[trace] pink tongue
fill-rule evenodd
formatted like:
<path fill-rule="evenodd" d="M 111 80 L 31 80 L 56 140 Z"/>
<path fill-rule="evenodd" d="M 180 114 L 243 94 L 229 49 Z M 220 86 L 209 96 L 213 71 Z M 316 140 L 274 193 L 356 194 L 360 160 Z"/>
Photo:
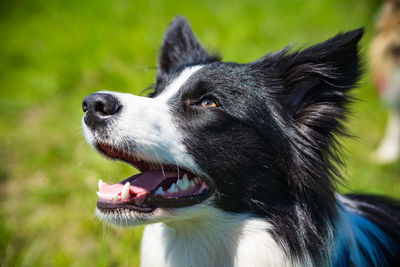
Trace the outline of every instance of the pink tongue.
<path fill-rule="evenodd" d="M 172 171 L 168 171 L 164 172 L 160 171 L 151 171 L 135 175 L 121 182 L 116 184 L 110 185 L 106 183 L 103 183 L 99 190 L 100 193 L 110 195 L 117 194 L 121 192 L 126 182 L 130 182 L 130 193 L 135 195 L 133 199 L 138 200 L 143 200 L 139 202 L 142 202 L 149 192 L 155 190 L 161 182 L 168 178 L 177 177 L 177 173 Z"/>

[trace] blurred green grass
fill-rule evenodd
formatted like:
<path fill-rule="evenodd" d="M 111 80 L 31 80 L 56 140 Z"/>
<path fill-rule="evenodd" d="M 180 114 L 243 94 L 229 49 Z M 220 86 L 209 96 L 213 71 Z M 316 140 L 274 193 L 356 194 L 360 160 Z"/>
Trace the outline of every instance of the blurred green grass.
<path fill-rule="evenodd" d="M 84 140 L 80 127 L 82 98 L 90 93 L 99 90 L 114 90 L 138 94 L 154 81 L 157 54 L 165 28 L 175 15 L 182 14 L 190 20 L 197 35 L 206 47 L 219 50 L 227 61 L 248 62 L 288 44 L 308 45 L 325 39 L 341 31 L 365 26 L 367 31 L 363 43 L 365 55 L 372 33 L 374 16 L 381 1 L 332 0 L 240 1 L 109 1 L 103 0 L 35 1 L 22 0 L 0 2 L 0 252 L 0 265 L 9 266 L 135 266 L 139 264 L 139 242 L 142 228 L 125 229 L 108 227 L 96 219 L 93 213 L 96 200 L 97 179 L 115 182 L 132 175 L 133 170 L 124 164 L 107 161 L 91 150 Z M 367 73 L 355 95 L 362 100 L 352 106 L 353 114 L 348 124 L 352 134 L 358 136 L 359 140 L 342 140 L 347 150 L 348 187 L 341 190 L 384 194 L 398 198 L 400 190 L 400 163 L 378 167 L 368 157 L 383 133 L 386 115 L 370 84 L 369 74 Z"/>

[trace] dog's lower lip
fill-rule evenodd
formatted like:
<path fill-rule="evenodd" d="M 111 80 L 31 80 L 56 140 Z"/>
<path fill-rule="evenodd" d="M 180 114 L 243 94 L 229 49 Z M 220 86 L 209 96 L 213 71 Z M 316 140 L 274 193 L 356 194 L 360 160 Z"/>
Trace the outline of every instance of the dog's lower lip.
<path fill-rule="evenodd" d="M 132 203 L 115 203 L 107 201 L 101 200 L 99 199 L 97 202 L 97 208 L 103 211 L 108 211 L 116 209 L 127 209 L 142 212 L 151 212 L 155 210 L 155 208 L 154 207 L 144 206 L 138 206 Z"/>
<path fill-rule="evenodd" d="M 200 195 L 184 197 L 182 198 L 168 199 L 164 199 L 160 197 L 150 195 L 145 201 L 144 203 L 149 203 L 158 207 L 167 208 L 176 208 L 192 206 L 192 205 L 200 203 L 206 199 L 208 199 L 212 194 L 212 190 L 205 192 Z"/>
<path fill-rule="evenodd" d="M 167 200 L 153 195 L 149 195 L 143 203 L 142 205 L 136 205 L 133 201 L 122 203 L 118 203 L 111 201 L 107 201 L 99 199 L 97 202 L 97 208 L 103 211 L 108 211 L 116 209 L 126 209 L 141 212 L 151 212 L 158 208 L 178 208 L 192 206 L 192 205 L 200 203 L 211 196 L 212 194 L 211 190 L 203 194 L 195 196 L 191 196 L 184 198 L 169 199 Z"/>

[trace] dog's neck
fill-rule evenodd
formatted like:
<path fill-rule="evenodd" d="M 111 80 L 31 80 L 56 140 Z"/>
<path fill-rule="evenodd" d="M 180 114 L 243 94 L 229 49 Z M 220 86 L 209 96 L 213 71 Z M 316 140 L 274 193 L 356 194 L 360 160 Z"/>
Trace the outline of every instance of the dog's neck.
<path fill-rule="evenodd" d="M 150 225 L 145 228 L 142 244 L 142 266 L 190 266 L 194 267 L 199 266 L 295 266 L 297 265 L 286 256 L 284 248 L 284 243 L 278 244 L 276 240 L 271 236 L 272 226 L 267 221 L 255 218 L 248 215 L 228 213 L 215 209 L 211 208 L 206 216 L 192 217 L 189 219 L 165 223 L 159 223 Z"/>

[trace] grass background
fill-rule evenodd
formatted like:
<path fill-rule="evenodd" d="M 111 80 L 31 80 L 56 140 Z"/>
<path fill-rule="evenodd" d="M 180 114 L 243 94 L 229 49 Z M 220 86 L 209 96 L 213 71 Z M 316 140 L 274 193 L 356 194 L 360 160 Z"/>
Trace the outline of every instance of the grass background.
<path fill-rule="evenodd" d="M 214 1 L 159 1 L 94 0 L 0 1 L 0 266 L 135 266 L 139 264 L 140 227 L 129 229 L 111 228 L 98 221 L 93 214 L 96 201 L 97 182 L 99 178 L 114 183 L 133 174 L 133 170 L 124 164 L 107 161 L 91 150 L 84 140 L 80 127 L 82 99 L 89 93 L 99 90 L 110 90 L 139 93 L 154 81 L 157 54 L 165 28 L 175 15 L 182 14 L 190 20 L 197 35 L 205 46 L 219 50 L 227 61 L 248 62 L 288 44 L 308 45 L 326 39 L 338 32 L 364 26 L 367 32 L 362 42 L 366 54 L 373 30 L 374 17 L 381 1 L 375 0 L 322 0 Z M 341 190 L 383 194 L 398 197 L 400 190 L 400 162 L 384 166 L 375 165 L 370 159 L 370 153 L 382 136 L 386 118 L 385 110 L 379 102 L 370 83 L 368 71 L 355 95 L 363 100 L 352 106 L 354 113 L 348 124 L 351 131 L 359 140 L 342 140 L 347 149 L 348 187 Z"/>

